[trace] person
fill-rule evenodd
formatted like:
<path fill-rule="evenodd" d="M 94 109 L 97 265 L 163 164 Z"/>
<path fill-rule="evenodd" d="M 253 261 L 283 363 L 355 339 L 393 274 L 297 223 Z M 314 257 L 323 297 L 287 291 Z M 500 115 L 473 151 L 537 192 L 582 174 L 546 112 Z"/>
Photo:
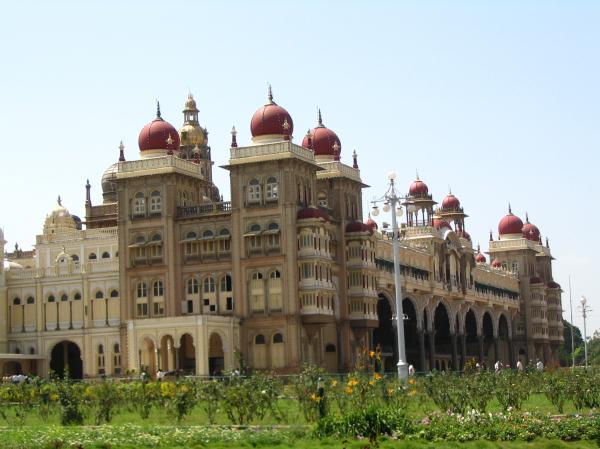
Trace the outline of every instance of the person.
<path fill-rule="evenodd" d="M 501 364 L 500 361 L 496 361 L 495 365 L 494 366 L 495 372 L 499 372 L 501 368 Z"/>
<path fill-rule="evenodd" d="M 481 366 L 479 362 L 477 362 L 475 368 L 476 366 L 476 369 L 477 371 L 481 371 Z"/>
<path fill-rule="evenodd" d="M 413 365 L 411 363 L 408 368 L 408 375 L 410 376 L 414 376 L 415 374 L 415 369 Z"/>
<path fill-rule="evenodd" d="M 523 368 L 523 364 L 520 359 L 519 361 L 518 359 L 516 366 L 517 370 L 519 371 L 523 371 L 524 367 Z"/>
<path fill-rule="evenodd" d="M 542 361 L 538 359 L 537 363 L 536 364 L 536 369 L 539 371 L 543 371 L 544 367 L 543 363 Z"/>

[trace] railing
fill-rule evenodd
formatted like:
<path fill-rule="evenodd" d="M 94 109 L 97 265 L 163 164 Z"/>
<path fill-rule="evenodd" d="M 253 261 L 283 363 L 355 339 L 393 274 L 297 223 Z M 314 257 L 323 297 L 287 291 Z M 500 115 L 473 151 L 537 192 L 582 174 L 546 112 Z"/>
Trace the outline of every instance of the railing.
<path fill-rule="evenodd" d="M 176 218 L 188 218 L 206 215 L 214 214 L 231 213 L 231 204 L 230 200 L 225 202 L 219 202 L 203 204 L 204 205 L 181 207 L 177 207 L 176 212 Z"/>
<path fill-rule="evenodd" d="M 318 164 L 326 171 L 317 172 L 317 177 L 326 177 L 339 173 L 345 177 L 361 182 L 360 174 L 360 170 L 354 168 L 344 164 L 338 161 L 331 161 L 327 162 L 322 162 Z"/>
<path fill-rule="evenodd" d="M 310 150 L 294 144 L 289 141 L 284 141 L 268 144 L 262 144 L 254 146 L 231 148 L 230 151 L 230 156 L 231 160 L 235 160 L 245 158 L 291 153 L 305 160 L 314 161 L 314 153 Z"/>
<path fill-rule="evenodd" d="M 174 168 L 182 172 L 197 176 L 201 175 L 200 169 L 200 165 L 180 158 L 173 155 L 167 155 L 167 156 L 145 159 L 132 161 L 120 162 L 118 164 L 117 176 L 130 173 L 145 171 L 152 171 L 170 168 Z"/>

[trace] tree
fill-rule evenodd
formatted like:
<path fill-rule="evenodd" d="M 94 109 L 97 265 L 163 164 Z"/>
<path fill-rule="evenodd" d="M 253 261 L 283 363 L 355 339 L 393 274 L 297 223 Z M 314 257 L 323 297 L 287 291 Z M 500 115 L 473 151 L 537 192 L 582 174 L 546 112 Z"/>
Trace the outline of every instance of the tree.
<path fill-rule="evenodd" d="M 600 331 L 596 330 L 591 338 L 588 342 L 588 361 L 589 365 L 600 366 Z"/>
<path fill-rule="evenodd" d="M 559 358 L 561 366 L 572 366 L 572 354 L 573 350 L 571 347 L 571 332 L 573 332 L 575 351 L 575 363 L 579 364 L 583 362 L 583 341 L 582 334 L 579 328 L 570 324 L 568 321 L 563 319 L 564 331 L 564 340 L 563 344 L 559 350 Z"/>

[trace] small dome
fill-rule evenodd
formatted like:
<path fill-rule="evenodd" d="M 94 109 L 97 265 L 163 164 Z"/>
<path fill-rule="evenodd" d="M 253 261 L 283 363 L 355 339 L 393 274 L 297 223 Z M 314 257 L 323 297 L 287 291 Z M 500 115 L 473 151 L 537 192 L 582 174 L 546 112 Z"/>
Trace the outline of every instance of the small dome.
<path fill-rule="evenodd" d="M 450 230 L 452 230 L 451 226 L 450 225 L 445 219 L 438 217 L 434 217 L 432 223 L 434 228 L 439 229 L 446 228 Z"/>
<path fill-rule="evenodd" d="M 470 234 L 466 231 L 462 230 L 458 230 L 456 233 L 459 237 L 463 238 L 469 241 L 471 241 L 471 238 Z"/>
<path fill-rule="evenodd" d="M 487 259 L 486 259 L 485 255 L 480 252 L 476 255 L 475 259 L 476 263 L 486 263 Z"/>
<path fill-rule="evenodd" d="M 315 156 L 330 156 L 339 157 L 341 153 L 341 142 L 336 133 L 323 125 L 321 113 L 319 109 L 318 116 L 318 122 L 317 127 L 313 128 L 303 139 L 302 146 L 309 148 L 309 135 L 310 137 L 312 146 Z M 335 154 L 334 147 L 337 143 L 337 154 Z"/>
<path fill-rule="evenodd" d="M 186 99 L 183 112 L 199 112 L 197 108 L 197 105 L 191 93 L 189 93 L 187 99 Z"/>
<path fill-rule="evenodd" d="M 500 235 L 517 234 L 521 234 L 523 226 L 522 220 L 517 216 L 512 213 L 509 206 L 509 213 L 504 217 L 500 221 L 498 225 L 498 231 Z"/>
<path fill-rule="evenodd" d="M 346 233 L 367 232 L 368 232 L 373 235 L 373 230 L 367 225 L 366 224 L 359 221 L 354 221 L 356 222 L 349 223 L 346 227 L 345 229 Z"/>
<path fill-rule="evenodd" d="M 322 219 L 328 222 L 329 218 L 327 213 L 317 208 L 312 207 L 308 207 L 298 211 L 297 216 L 297 220 L 308 219 Z"/>
<path fill-rule="evenodd" d="M 494 259 L 491 264 L 492 267 L 495 268 L 500 268 L 502 267 L 502 263 L 497 259 Z"/>
<path fill-rule="evenodd" d="M 456 210 L 460 208 L 460 202 L 456 196 L 451 193 L 450 193 L 443 199 L 442 204 L 442 209 L 445 210 Z"/>
<path fill-rule="evenodd" d="M 180 144 L 180 139 L 177 130 L 169 123 L 163 120 L 160 114 L 160 107 L 157 105 L 157 116 L 154 120 L 143 127 L 139 134 L 138 143 L 140 151 L 161 150 L 167 150 L 178 151 Z"/>
<path fill-rule="evenodd" d="M 117 201 L 117 188 L 115 180 L 116 180 L 116 174 L 118 170 L 118 163 L 114 163 L 106 169 L 102 176 L 101 181 L 103 199 L 103 203 L 112 203 Z"/>
<path fill-rule="evenodd" d="M 193 147 L 196 146 L 200 147 L 206 144 L 207 142 L 206 136 L 203 129 L 199 126 L 196 126 L 189 123 L 185 123 L 179 130 L 180 144 L 183 146 L 189 146 Z"/>
<path fill-rule="evenodd" d="M 282 107 L 276 104 L 273 100 L 271 89 L 269 86 L 269 94 L 267 103 L 255 112 L 251 120 L 251 133 L 253 137 L 268 136 L 268 135 L 281 136 L 293 136 L 293 121 L 289 113 Z"/>
<path fill-rule="evenodd" d="M 428 186 L 421 180 L 417 177 L 417 179 L 410 185 L 409 190 L 409 195 L 414 197 L 418 197 L 423 196 L 428 194 Z"/>
<path fill-rule="evenodd" d="M 549 283 L 548 281 L 547 287 L 553 289 L 559 289 L 561 288 L 560 284 L 559 284 L 554 281 L 550 281 Z"/>
<path fill-rule="evenodd" d="M 529 222 L 528 216 L 526 213 L 526 221 L 521 230 L 523 237 L 529 240 L 537 242 L 540 240 L 540 232 L 539 228 L 535 225 Z"/>
<path fill-rule="evenodd" d="M 44 234 L 51 234 L 78 229 L 78 224 L 68 211 L 63 205 L 59 195 L 57 202 L 57 204 L 51 212 L 46 217 L 44 225 Z"/>
<path fill-rule="evenodd" d="M 378 228 L 378 224 L 371 218 L 370 213 L 365 223 L 366 225 L 370 227 L 372 231 L 377 230 Z"/>
<path fill-rule="evenodd" d="M 5 259 L 3 262 L 3 267 L 4 271 L 17 270 L 23 269 L 23 266 L 15 262 L 11 261 Z"/>

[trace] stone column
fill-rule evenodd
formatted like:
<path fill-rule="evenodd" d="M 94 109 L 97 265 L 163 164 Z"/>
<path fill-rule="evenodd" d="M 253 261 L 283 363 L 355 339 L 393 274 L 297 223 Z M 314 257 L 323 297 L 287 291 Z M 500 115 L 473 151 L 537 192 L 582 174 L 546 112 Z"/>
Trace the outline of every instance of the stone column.
<path fill-rule="evenodd" d="M 451 337 L 452 353 L 452 371 L 459 371 L 460 367 L 458 361 L 457 339 L 457 334 L 453 333 L 449 336 Z"/>
<path fill-rule="evenodd" d="M 495 362 L 500 360 L 499 343 L 499 337 L 495 337 L 494 340 L 494 350 L 495 360 L 492 362 L 496 363 Z"/>
<path fill-rule="evenodd" d="M 422 372 L 426 371 L 425 344 L 425 331 L 422 329 L 418 329 L 419 349 L 419 364 L 420 364 L 419 368 Z"/>
<path fill-rule="evenodd" d="M 435 331 L 433 330 L 429 332 L 429 351 L 430 349 L 429 360 L 430 365 L 429 368 L 431 372 L 435 367 Z"/>
<path fill-rule="evenodd" d="M 465 364 L 466 366 L 467 357 L 466 336 L 467 335 L 461 334 L 463 335 L 459 335 L 461 346 L 461 370 L 464 370 Z"/>
<path fill-rule="evenodd" d="M 509 356 L 510 364 L 512 369 L 516 369 L 516 363 L 515 350 L 514 345 L 512 339 L 509 338 L 508 341 Z"/>
<path fill-rule="evenodd" d="M 484 336 L 482 335 L 478 335 L 477 338 L 478 338 L 479 350 L 479 363 L 482 364 L 484 360 Z"/>

